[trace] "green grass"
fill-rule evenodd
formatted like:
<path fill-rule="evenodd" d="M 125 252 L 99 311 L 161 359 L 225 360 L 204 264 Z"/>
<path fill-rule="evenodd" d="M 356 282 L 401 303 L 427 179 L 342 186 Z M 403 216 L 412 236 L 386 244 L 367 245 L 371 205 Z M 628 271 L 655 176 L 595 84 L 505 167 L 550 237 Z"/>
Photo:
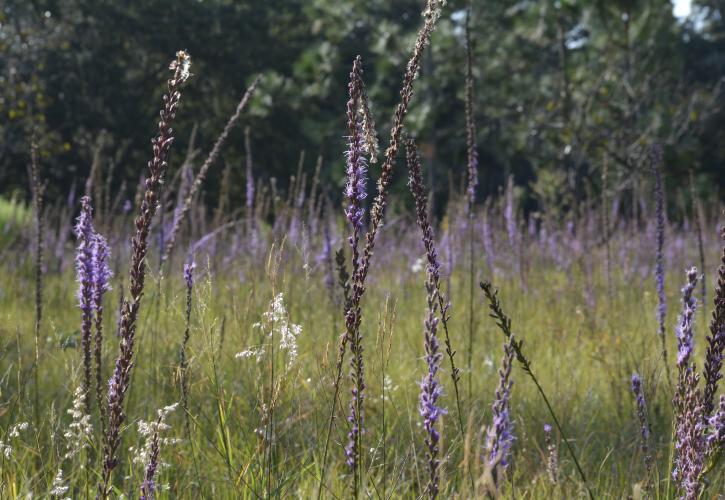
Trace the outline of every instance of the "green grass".
<path fill-rule="evenodd" d="M 169 465 L 160 471 L 159 484 L 168 485 L 159 498 L 260 498 L 265 496 L 310 498 L 316 494 L 331 399 L 337 339 L 343 316 L 324 286 L 323 267 L 304 272 L 301 251 L 287 245 L 276 276 L 266 267 L 267 259 L 242 256 L 233 263 L 198 261 L 190 345 L 190 415 L 198 475 L 185 434 L 181 408 L 170 416 L 171 429 L 161 436 L 181 438 L 181 443 L 161 446 L 161 459 Z M 586 277 L 577 263 L 566 273 L 534 255 L 529 257 L 525 292 L 516 277 L 498 274 L 492 278 L 517 336 L 524 339 L 526 352 L 579 458 L 596 498 L 620 498 L 635 494 L 644 478 L 637 420 L 628 379 L 634 370 L 643 374 L 659 474 L 656 496 L 667 499 L 672 394 L 664 381 L 655 316 L 656 298 L 651 275 L 625 280 L 623 274 L 615 271 L 611 304 L 599 252 L 591 256 L 594 268 L 590 285 L 595 304 L 585 301 Z M 423 376 L 424 275 L 410 271 L 409 257 L 395 252 L 384 241 L 378 246 L 362 311 L 367 383 L 364 469 L 366 497 L 417 498 L 425 484 L 423 432 L 417 410 L 418 382 Z M 75 281 L 71 269 L 62 275 L 47 274 L 39 372 L 41 423 L 11 440 L 13 454 L 0 461 L 0 497 L 46 496 L 60 467 L 71 486 L 68 497 L 94 496 L 99 469 L 99 437 L 97 432 L 82 456 L 63 460 L 74 389 L 78 386 L 81 360 Z M 184 329 L 185 291 L 180 261 L 173 261 L 166 275 L 150 274 L 142 305 L 134 370 L 126 404 L 128 419 L 122 435 L 120 462 L 114 477 L 118 493 L 137 498 L 143 472 L 127 449 L 144 444 L 137 430 L 138 419 L 153 420 L 158 409 L 179 400 L 178 353 Z M 504 339 L 489 316 L 480 290 L 474 303 L 477 328 L 473 356 L 473 398 L 462 401 L 468 433 L 460 437 L 447 359 L 443 359 L 444 406 L 451 412 L 442 419 L 442 497 L 471 497 L 467 468 L 478 479 L 484 429 L 488 422 Z M 34 304 L 33 278 L 29 268 L 0 264 L 0 441 L 14 422 L 33 422 L 32 389 Z M 563 444 L 559 442 L 560 478 L 558 485 L 548 483 L 542 425 L 552 422 L 535 387 L 516 364 L 511 405 L 516 435 L 512 470 L 501 494 L 521 498 L 576 498 L 586 494 Z M 265 341 L 259 329 L 254 327 L 277 292 L 282 292 L 292 322 L 302 325 L 298 359 L 286 372 L 284 352 L 275 351 L 274 438 L 270 453 L 265 445 L 262 404 L 269 405 L 269 351 L 260 359 L 235 359 L 235 354 Z M 349 384 L 345 378 L 326 473 L 326 498 L 350 498 L 350 478 L 343 459 Z M 452 277 L 451 333 L 459 367 L 466 364 L 468 264 L 460 262 Z M 684 265 L 693 252 L 668 269 L 668 348 L 675 353 L 675 326 Z M 106 300 L 104 370 L 108 379 L 118 346 L 114 335 L 120 279 Z M 704 352 L 705 316 L 697 315 L 696 350 L 699 366 Z M 710 474 L 709 494 L 725 489 L 722 466 Z M 97 402 L 93 398 L 93 421 L 98 430 Z M 389 379 L 383 399 L 383 380 Z M 483 256 L 476 267 L 485 269 Z"/>
<path fill-rule="evenodd" d="M 27 227 L 31 220 L 32 213 L 28 206 L 14 197 L 9 199 L 0 197 L 0 246 L 13 240 L 20 232 L 21 228 Z"/>

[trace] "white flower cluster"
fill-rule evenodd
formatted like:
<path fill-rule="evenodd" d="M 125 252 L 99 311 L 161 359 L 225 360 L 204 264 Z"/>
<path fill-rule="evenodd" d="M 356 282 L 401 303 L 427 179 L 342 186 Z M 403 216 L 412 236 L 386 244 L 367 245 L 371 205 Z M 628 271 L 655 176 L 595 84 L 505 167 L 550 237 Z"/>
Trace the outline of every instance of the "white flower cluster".
<path fill-rule="evenodd" d="M 67 493 L 69 486 L 65 482 L 62 469 L 59 469 L 57 474 L 54 479 L 49 492 L 49 495 L 59 497 Z"/>
<path fill-rule="evenodd" d="M 91 416 L 85 412 L 85 404 L 83 390 L 79 386 L 74 392 L 73 407 L 66 412 L 72 417 L 72 422 L 68 425 L 68 429 L 63 434 L 67 441 L 67 451 L 65 455 L 66 460 L 72 458 L 89 445 L 89 441 L 92 435 L 93 429 L 91 422 L 90 423 Z"/>
<path fill-rule="evenodd" d="M 288 313 L 284 304 L 284 298 L 282 293 L 278 293 L 270 303 L 268 311 L 262 314 L 262 322 L 253 324 L 253 328 L 260 328 L 272 339 L 275 335 L 279 337 L 279 345 L 280 349 L 287 351 L 288 360 L 287 365 L 288 370 L 293 365 L 297 358 L 298 353 L 297 348 L 297 339 L 302 331 L 301 325 L 295 324 L 290 322 Z M 247 359 L 255 356 L 259 363 L 264 352 L 264 347 L 260 347 L 250 348 L 236 354 L 236 359 Z"/>
<path fill-rule="evenodd" d="M 137 424 L 139 434 L 145 439 L 144 446 L 140 448 L 128 447 L 133 456 L 133 463 L 142 465 L 143 467 L 147 466 L 150 460 L 154 433 L 160 434 L 172 428 L 166 422 L 168 415 L 177 409 L 179 403 L 175 403 L 158 410 L 158 419 L 154 421 L 148 422 L 140 419 Z M 179 443 L 181 439 L 175 438 L 159 438 L 159 444 L 165 446 L 170 446 Z M 169 464 L 159 461 L 159 468 L 165 467 Z"/>
<path fill-rule="evenodd" d="M 18 438 L 21 432 L 25 431 L 29 428 L 29 424 L 26 422 L 22 422 L 12 425 L 9 429 L 7 435 L 7 439 L 11 439 Z M 13 453 L 13 449 L 10 443 L 0 440 L 0 455 L 4 455 L 5 459 L 10 459 Z"/>

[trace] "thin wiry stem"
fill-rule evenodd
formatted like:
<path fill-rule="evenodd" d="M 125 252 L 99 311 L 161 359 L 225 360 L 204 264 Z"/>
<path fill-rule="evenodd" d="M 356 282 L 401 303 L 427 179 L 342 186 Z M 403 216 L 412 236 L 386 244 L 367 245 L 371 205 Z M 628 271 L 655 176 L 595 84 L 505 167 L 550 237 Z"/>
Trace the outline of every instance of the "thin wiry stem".
<path fill-rule="evenodd" d="M 460 372 L 455 363 L 455 356 L 456 352 L 452 347 L 448 328 L 450 304 L 444 297 L 440 284 L 440 264 L 433 229 L 430 223 L 427 205 L 427 193 L 423 183 L 421 163 L 414 140 L 408 139 L 406 143 L 406 161 L 409 173 L 409 187 L 414 199 L 416 208 L 416 218 L 422 233 L 422 239 L 428 262 L 428 266 L 431 270 L 431 275 L 440 314 L 440 321 L 443 327 L 446 352 L 451 368 L 451 378 L 453 383 L 456 403 L 458 427 L 463 441 L 465 434 L 459 386 Z M 472 490 L 476 487 L 470 469 L 469 476 Z"/>
<path fill-rule="evenodd" d="M 725 223 L 721 228 L 721 237 L 723 244 L 721 263 L 718 269 L 716 285 L 714 291 L 714 306 L 707 339 L 707 346 L 703 377 L 705 381 L 703 393 L 704 416 L 710 416 L 715 408 L 715 403 L 714 399 L 717 392 L 718 382 L 722 377 L 723 352 L 725 348 Z"/>
<path fill-rule="evenodd" d="M 43 238 L 44 226 L 43 221 L 44 187 L 40 179 L 40 169 L 38 159 L 38 146 L 34 136 L 31 141 L 31 163 L 30 167 L 35 223 L 35 320 L 34 333 L 35 349 L 34 386 L 34 412 L 35 428 L 39 429 L 39 386 L 40 330 L 42 318 L 43 286 L 43 255 L 44 245 Z"/>
<path fill-rule="evenodd" d="M 136 325 L 145 283 L 146 269 L 146 256 L 148 248 L 148 237 L 152 220 L 157 208 L 159 190 L 167 167 L 167 158 L 173 138 L 173 131 L 171 127 L 180 103 L 181 95 L 180 88 L 189 78 L 190 58 L 186 52 L 180 50 L 169 68 L 174 72 L 173 76 L 167 83 L 167 92 L 164 96 L 164 106 L 161 110 L 158 135 L 152 140 L 153 156 L 149 164 L 149 177 L 145 180 L 146 189 L 135 224 L 136 232 L 132 240 L 132 248 L 130 272 L 129 295 L 123 304 L 119 332 L 120 336 L 119 353 L 117 358 L 113 375 L 109 381 L 108 404 L 108 427 L 104 445 L 102 474 L 98 487 L 98 498 L 106 499 L 110 493 L 112 473 L 117 465 L 116 452 L 120 444 L 121 427 L 125 419 L 123 407 L 126 392 L 129 388 L 133 359 Z"/>
<path fill-rule="evenodd" d="M 427 0 L 426 7 L 423 13 L 424 23 L 418 34 L 412 56 L 408 63 L 400 92 L 401 100 L 397 107 L 390 135 L 390 143 L 385 153 L 377 188 L 378 193 L 374 201 L 370 213 L 370 227 L 366 235 L 366 242 L 359 270 L 353 278 L 354 284 L 351 290 L 350 308 L 346 308 L 346 316 L 349 309 L 358 317 L 353 321 L 359 325 L 359 316 L 356 314 L 365 289 L 364 285 L 372 256 L 378 231 L 382 223 L 384 209 L 387 203 L 388 188 L 397 153 L 399 149 L 404 120 L 413 91 L 413 82 L 417 76 L 423 51 L 429 43 L 432 32 L 440 15 L 441 3 L 437 0 Z M 317 499 L 321 497 L 326 469 L 326 453 L 324 454 L 322 467 Z M 336 399 L 333 399 L 330 422 L 334 421 Z M 330 439 L 331 427 L 330 423 L 326 441 L 325 450 Z M 342 341 L 341 346 L 343 355 L 346 347 Z M 339 391 L 336 383 L 335 394 Z M 340 379 L 339 373 L 335 380 Z"/>
<path fill-rule="evenodd" d="M 490 282 L 481 282 L 480 286 L 489 302 L 490 316 L 495 319 L 497 325 L 505 336 L 511 340 L 511 345 L 518 361 L 522 368 L 529 376 L 534 383 L 544 402 L 573 460 L 578 473 L 587 491 L 588 495 L 592 500 L 595 498 L 590 488 L 585 475 L 571 445 L 568 440 L 550 403 L 548 398 L 531 368 L 530 361 L 524 355 L 522 350 L 523 346 L 523 340 L 512 340 L 511 320 L 502 310 L 498 297 L 498 291 L 494 288 Z"/>
<path fill-rule="evenodd" d="M 661 342 L 661 352 L 666 372 L 667 382 L 671 385 L 670 367 L 669 367 L 665 333 L 665 323 L 667 308 L 666 302 L 665 287 L 664 249 L 665 231 L 665 205 L 663 181 L 663 154 L 662 147 L 658 144 L 654 144 L 651 150 L 651 158 L 654 175 L 655 185 L 654 189 L 656 217 L 656 238 L 657 242 L 656 253 L 656 264 L 655 275 L 658 299 L 658 305 L 657 316 L 659 327 L 659 334 Z"/>
<path fill-rule="evenodd" d="M 243 112 L 254 93 L 261 77 L 257 76 L 251 85 L 247 88 L 234 113 L 229 119 L 222 132 L 217 139 L 208 156 L 196 176 L 185 198 L 181 207 L 175 212 L 171 232 L 169 236 L 168 242 L 163 253 L 162 260 L 167 260 L 173 249 L 182 223 L 191 206 L 194 197 L 198 191 L 205 179 L 209 169 L 219 155 L 220 151 L 231 131 Z"/>
<path fill-rule="evenodd" d="M 467 171 L 468 175 L 467 192 L 467 215 L 469 262 L 469 301 L 467 365 L 468 373 L 468 399 L 472 401 L 472 362 L 474 347 L 473 341 L 475 326 L 474 297 L 476 277 L 474 259 L 474 207 L 478 177 L 477 173 L 478 167 L 478 155 L 476 141 L 476 129 L 474 111 L 473 49 L 471 36 L 470 21 L 472 10 L 472 2 L 469 2 L 466 17 L 465 31 L 466 39 L 466 115 L 467 149 Z M 474 485 L 471 473 L 469 474 L 473 489 Z M 458 382 L 454 380 L 454 386 Z"/>

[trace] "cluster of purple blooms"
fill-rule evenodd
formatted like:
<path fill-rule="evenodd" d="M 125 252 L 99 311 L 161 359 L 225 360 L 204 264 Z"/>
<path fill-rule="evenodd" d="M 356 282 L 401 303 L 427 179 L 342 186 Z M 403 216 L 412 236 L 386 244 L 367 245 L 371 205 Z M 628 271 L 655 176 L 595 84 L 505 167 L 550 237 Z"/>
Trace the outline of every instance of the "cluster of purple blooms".
<path fill-rule="evenodd" d="M 510 377 L 515 352 L 513 347 L 514 339 L 513 334 L 508 343 L 504 345 L 504 354 L 499 371 L 499 383 L 495 395 L 495 399 L 492 405 L 492 423 L 488 430 L 486 447 L 488 455 L 488 464 L 494 471 L 507 469 L 510 463 L 510 456 L 515 436 L 513 430 L 513 422 L 510 412 L 510 398 L 513 382 Z"/>
<path fill-rule="evenodd" d="M 76 268 L 79 285 L 78 294 L 79 305 L 81 312 L 81 337 L 84 373 L 83 386 L 85 401 L 88 405 L 88 395 L 91 383 L 91 335 L 92 325 L 95 320 L 96 327 L 96 349 L 100 354 L 100 349 L 103 307 L 103 296 L 110 288 L 110 281 L 112 274 L 109 263 L 110 253 L 107 241 L 103 236 L 96 232 L 93 226 L 91 199 L 85 195 L 81 200 L 81 210 L 75 229 L 78 245 L 76 255 Z"/>

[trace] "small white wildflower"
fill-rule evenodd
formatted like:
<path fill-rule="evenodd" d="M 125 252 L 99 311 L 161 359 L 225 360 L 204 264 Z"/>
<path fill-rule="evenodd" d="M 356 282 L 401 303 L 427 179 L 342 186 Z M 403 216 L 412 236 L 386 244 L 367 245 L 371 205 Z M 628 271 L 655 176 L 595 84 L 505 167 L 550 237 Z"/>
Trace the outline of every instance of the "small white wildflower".
<path fill-rule="evenodd" d="M 145 469 L 151 459 L 152 446 L 154 434 L 159 434 L 172 428 L 166 422 L 167 416 L 178 408 L 179 403 L 175 403 L 157 410 L 158 419 L 150 422 L 143 420 L 138 420 L 137 425 L 138 432 L 144 439 L 144 443 L 143 447 L 129 447 L 129 451 L 133 457 L 132 459 L 133 463 L 142 465 Z M 174 445 L 180 442 L 180 439 L 172 438 L 159 438 L 159 445 Z M 169 465 L 163 462 L 159 462 L 158 466 L 160 469 Z"/>
<path fill-rule="evenodd" d="M 420 272 L 424 269 L 424 260 L 421 256 L 412 264 L 411 268 L 411 272 L 416 273 L 416 274 Z"/>
<path fill-rule="evenodd" d="M 60 468 L 57 473 L 51 486 L 51 490 L 49 491 L 49 495 L 54 496 L 60 496 L 65 494 L 69 490 L 69 486 L 65 484 L 63 477 L 63 472 Z"/>
<path fill-rule="evenodd" d="M 284 302 L 284 297 L 281 292 L 274 297 L 270 303 L 268 311 L 262 314 L 262 322 L 253 324 L 253 328 L 260 328 L 269 337 L 279 336 L 280 349 L 287 351 L 287 369 L 291 368 L 298 356 L 297 345 L 297 339 L 302 332 L 302 326 L 297 324 L 291 323 Z M 239 359 L 244 359 L 256 355 L 258 363 L 264 351 L 260 348 L 250 349 L 240 352 L 235 356 Z"/>
<path fill-rule="evenodd" d="M 22 423 L 15 424 L 11 427 L 8 433 L 8 437 L 11 438 L 15 438 L 19 437 L 20 432 L 27 430 L 29 428 L 29 424 L 26 422 L 20 422 Z"/>
<path fill-rule="evenodd" d="M 85 413 L 85 408 L 84 395 L 81 387 L 78 387 L 74 393 L 73 407 L 66 412 L 72 416 L 72 421 L 68 426 L 68 430 L 63 434 L 67 441 L 67 451 L 64 458 L 71 458 L 78 454 L 82 449 L 88 447 L 88 442 L 93 432 L 93 428 L 90 421 L 91 416 Z"/>
<path fill-rule="evenodd" d="M 254 356 L 257 360 L 257 362 L 260 362 L 262 357 L 264 353 L 264 347 L 259 347 L 257 348 L 250 348 L 243 351 L 235 354 L 235 359 L 248 359 Z"/>
<path fill-rule="evenodd" d="M 11 457 L 13 452 L 13 448 L 8 444 L 3 442 L 4 441 L 0 441 L 0 454 L 2 454 L 5 458 L 9 460 Z"/>

